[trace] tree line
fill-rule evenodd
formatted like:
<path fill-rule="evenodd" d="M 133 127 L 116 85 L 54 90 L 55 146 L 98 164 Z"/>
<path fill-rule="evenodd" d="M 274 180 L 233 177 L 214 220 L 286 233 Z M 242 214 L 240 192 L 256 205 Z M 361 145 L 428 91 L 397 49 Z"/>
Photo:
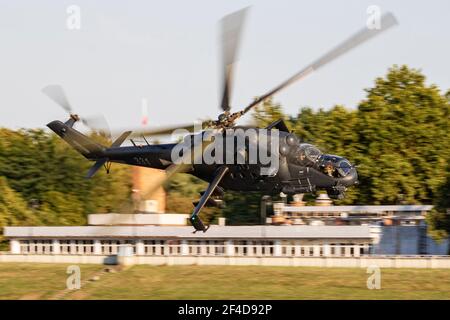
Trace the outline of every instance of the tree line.
<path fill-rule="evenodd" d="M 450 220 L 445 212 L 450 205 L 450 90 L 443 94 L 437 86 L 428 84 L 424 75 L 418 70 L 402 66 L 392 66 L 384 77 L 377 78 L 371 88 L 366 89 L 366 96 L 355 109 L 338 105 L 328 109 L 321 108 L 301 107 L 296 115 L 286 115 L 279 104 L 270 99 L 257 107 L 253 114 L 253 124 L 262 127 L 280 118 L 284 119 L 290 129 L 299 136 L 302 141 L 316 144 L 323 152 L 342 155 L 358 166 L 360 184 L 347 192 L 347 197 L 336 204 L 433 204 L 437 208 L 428 218 L 431 234 L 439 238 L 448 237 L 450 229 Z M 120 165 L 113 165 L 111 174 L 100 172 L 90 180 L 83 178 L 91 164 L 55 135 L 42 130 L 11 130 L 0 128 L 0 228 L 6 225 L 85 225 L 87 214 L 97 212 L 122 212 L 132 210 L 130 168 Z M 240 193 L 228 192 L 225 197 L 226 207 L 222 210 L 209 208 L 202 213 L 205 219 L 212 222 L 222 215 L 232 224 L 250 224 L 259 222 L 261 195 L 257 193 Z M 206 186 L 203 181 L 184 175 L 178 175 L 165 186 L 168 192 L 168 211 L 190 213 L 193 207 L 191 203 Z M 93 134 L 94 139 L 109 144 L 103 136 Z"/>
<path fill-rule="evenodd" d="M 65 226 L 86 224 L 87 214 L 95 212 L 116 212 L 130 207 L 131 181 L 130 171 L 125 167 L 113 165 L 112 174 L 108 175 L 104 172 L 99 172 L 93 179 L 85 179 L 86 172 L 92 164 L 80 155 L 56 135 L 42 130 L 21 130 L 15 131 L 3 128 L 0 132 L 0 232 L 4 231 L 3 226 L 28 225 L 60 225 Z M 91 137 L 99 142 L 109 143 L 105 138 L 95 134 Z"/>

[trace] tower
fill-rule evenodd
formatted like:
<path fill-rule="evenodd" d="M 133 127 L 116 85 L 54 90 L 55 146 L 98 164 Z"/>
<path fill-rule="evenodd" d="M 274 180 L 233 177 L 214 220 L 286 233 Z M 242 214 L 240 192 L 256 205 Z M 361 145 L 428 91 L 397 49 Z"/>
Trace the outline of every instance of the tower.
<path fill-rule="evenodd" d="M 164 170 L 143 167 L 133 166 L 132 171 L 133 199 L 135 203 L 135 211 L 148 212 L 164 213 L 166 206 L 166 193 L 163 187 L 160 187 L 151 195 L 146 196 L 147 191 L 155 179 L 158 179 L 165 174 Z"/>

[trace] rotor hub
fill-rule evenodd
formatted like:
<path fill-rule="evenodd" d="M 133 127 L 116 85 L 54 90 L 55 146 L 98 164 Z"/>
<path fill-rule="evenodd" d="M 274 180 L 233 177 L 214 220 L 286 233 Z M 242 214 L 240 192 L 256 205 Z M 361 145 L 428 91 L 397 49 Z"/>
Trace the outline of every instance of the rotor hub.
<path fill-rule="evenodd" d="M 225 112 L 221 114 L 218 117 L 218 122 L 224 124 L 227 122 L 229 116 L 228 112 Z"/>
<path fill-rule="evenodd" d="M 70 118 L 76 122 L 80 120 L 80 117 L 76 114 L 70 114 Z"/>

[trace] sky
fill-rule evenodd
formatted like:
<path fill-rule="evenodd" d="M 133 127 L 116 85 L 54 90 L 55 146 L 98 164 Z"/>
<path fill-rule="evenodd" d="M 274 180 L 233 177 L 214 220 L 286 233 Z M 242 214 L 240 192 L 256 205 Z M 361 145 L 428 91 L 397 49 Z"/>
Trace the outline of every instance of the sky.
<path fill-rule="evenodd" d="M 422 70 L 430 84 L 434 83 L 444 90 L 450 89 L 450 18 L 450 0 L 417 1 L 395 0 L 343 0 L 293 1 L 283 0 L 189 0 L 148 1 L 78 0 L 65 1 L 41 0 L 0 0 L 0 127 L 19 128 L 41 128 L 54 119 L 67 119 L 66 113 L 40 91 L 47 84 L 61 84 L 74 108 L 82 117 L 103 114 L 112 128 L 140 126 L 142 98 L 148 101 L 149 128 L 217 117 L 220 97 L 219 36 L 219 21 L 224 15 L 251 5 L 242 39 L 231 104 L 234 111 L 244 108 L 253 98 L 266 92 L 363 27 L 368 17 L 367 8 L 376 4 L 383 12 L 392 11 L 399 21 L 399 26 L 391 29 L 276 95 L 275 101 L 281 103 L 286 113 L 295 115 L 302 106 L 327 109 L 338 103 L 352 109 L 365 97 L 364 89 L 372 86 L 376 77 L 383 76 L 393 64 L 405 64 Z M 72 4 L 80 7 L 81 27 L 78 31 L 67 29 L 68 9 Z M 248 115 L 241 123 L 248 121 Z"/>

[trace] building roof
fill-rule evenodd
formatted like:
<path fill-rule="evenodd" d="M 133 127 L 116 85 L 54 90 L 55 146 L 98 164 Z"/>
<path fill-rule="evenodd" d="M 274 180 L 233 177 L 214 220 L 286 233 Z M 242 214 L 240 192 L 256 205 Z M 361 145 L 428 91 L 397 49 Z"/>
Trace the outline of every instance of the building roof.
<path fill-rule="evenodd" d="M 372 213 L 395 212 L 420 212 L 429 211 L 434 207 L 431 205 L 355 205 L 353 206 L 285 206 L 281 209 L 285 212 L 301 212 L 305 213 L 314 212 L 327 212 L 344 213 L 342 212 L 351 213 Z"/>
<path fill-rule="evenodd" d="M 166 225 L 164 226 L 172 225 L 172 226 L 176 225 L 180 226 L 183 225 L 187 225 L 188 214 L 155 213 L 133 214 L 106 213 L 102 214 L 88 214 L 88 225 L 94 226 L 117 225 Z"/>
<path fill-rule="evenodd" d="M 368 225 L 358 226 L 270 226 L 220 226 L 214 225 L 205 233 L 201 232 L 193 233 L 193 228 L 189 226 L 89 226 L 45 227 L 4 227 L 4 235 L 9 238 L 118 238 L 174 238 L 197 239 L 253 239 L 257 238 L 276 239 L 307 239 L 330 238 L 336 239 L 353 238 L 367 239 L 371 237 Z"/>

